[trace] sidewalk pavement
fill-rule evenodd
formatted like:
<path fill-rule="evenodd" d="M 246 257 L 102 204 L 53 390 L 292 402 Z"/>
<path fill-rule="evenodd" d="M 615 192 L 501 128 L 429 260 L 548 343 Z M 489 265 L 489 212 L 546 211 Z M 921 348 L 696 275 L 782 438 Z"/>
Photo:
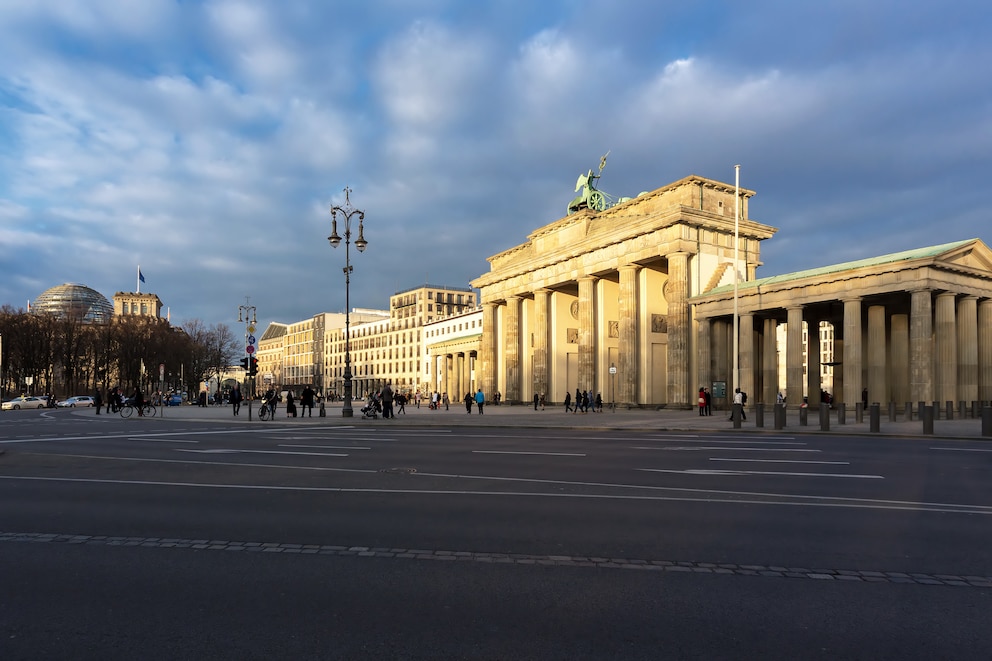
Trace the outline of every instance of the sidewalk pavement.
<path fill-rule="evenodd" d="M 287 418 L 283 406 L 278 407 L 274 420 L 263 422 L 257 419 L 258 402 L 252 402 L 250 419 L 248 402 L 242 403 L 240 415 L 234 416 L 230 405 L 201 407 L 193 405 L 159 407 L 157 416 L 177 420 L 269 424 L 339 425 L 343 423 L 379 427 L 389 425 L 418 426 L 440 426 L 570 428 L 616 430 L 628 429 L 647 431 L 720 432 L 735 431 L 728 411 L 714 411 L 712 416 L 699 416 L 697 410 L 667 409 L 606 409 L 601 413 L 566 413 L 561 405 L 535 411 L 532 405 L 486 405 L 481 416 L 474 405 L 471 414 L 467 414 L 463 404 L 452 404 L 449 409 L 432 410 L 425 404 L 419 408 L 408 404 L 405 413 L 400 413 L 393 419 L 364 419 L 360 410 L 364 403 L 356 401 L 353 406 L 354 418 L 342 418 L 342 403 L 326 404 L 325 417 L 319 417 L 319 407 L 314 408 L 312 416 Z M 838 424 L 838 411 L 831 410 L 830 431 L 821 431 L 818 410 L 808 410 L 808 425 L 801 426 L 799 409 L 787 410 L 786 426 L 778 431 L 774 427 L 774 417 L 771 411 L 765 410 L 763 427 L 756 427 L 754 410 L 747 410 L 747 418 L 736 431 L 785 434 L 816 433 L 821 434 L 872 435 L 867 412 L 860 423 L 856 422 L 854 412 L 847 412 L 845 425 Z M 992 439 L 982 436 L 982 419 L 934 420 L 933 435 L 923 434 L 923 423 L 919 420 L 906 421 L 904 414 L 897 416 L 896 422 L 889 422 L 887 412 L 881 416 L 878 435 L 939 438 Z M 92 409 L 77 410 L 77 415 L 92 415 Z"/>

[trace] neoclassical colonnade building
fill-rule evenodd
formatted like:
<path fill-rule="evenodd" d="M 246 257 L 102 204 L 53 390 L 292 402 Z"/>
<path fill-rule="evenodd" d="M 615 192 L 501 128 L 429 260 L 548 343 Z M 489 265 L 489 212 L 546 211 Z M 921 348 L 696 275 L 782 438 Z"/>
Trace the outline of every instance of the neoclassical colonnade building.
<path fill-rule="evenodd" d="M 507 402 L 528 401 L 536 394 L 557 402 L 576 389 L 602 394 L 605 401 L 630 406 L 688 406 L 694 403 L 697 384 L 696 342 L 690 299 L 718 286 L 734 282 L 735 186 L 696 176 L 691 176 L 602 210 L 585 208 L 532 232 L 525 243 L 489 258 L 490 271 L 470 283 L 481 291 L 482 330 L 475 377 L 489 398 L 498 390 Z M 740 189 L 740 205 L 738 273 L 740 280 L 753 280 L 760 261 L 760 242 L 774 235 L 776 229 L 749 219 L 747 210 L 752 191 Z"/>
<path fill-rule="evenodd" d="M 749 403 L 774 403 L 780 391 L 796 405 L 807 395 L 811 406 L 818 406 L 826 374 L 834 400 L 852 405 L 867 396 L 871 402 L 987 402 L 992 400 L 992 251 L 977 238 L 757 280 L 761 244 L 778 230 L 748 218 L 750 190 L 740 189 L 739 247 L 735 254 L 735 186 L 696 176 L 691 176 L 603 210 L 585 208 L 530 233 L 527 242 L 490 257 L 490 271 L 470 283 L 481 291 L 482 329 L 473 376 L 489 398 L 498 390 L 507 402 L 529 401 L 535 393 L 557 403 L 578 387 L 624 406 L 693 406 L 700 386 L 710 388 L 717 405 L 725 404 L 734 383 L 750 394 Z M 732 370 L 735 297 L 738 317 L 737 374 Z"/>
<path fill-rule="evenodd" d="M 978 239 L 971 239 L 740 283 L 738 291 L 740 388 L 757 396 L 756 401 L 775 402 L 777 392 L 785 390 L 789 402 L 800 402 L 799 393 L 808 393 L 810 407 L 819 406 L 822 385 L 820 356 L 831 354 L 820 346 L 821 338 L 832 336 L 833 395 L 836 401 L 853 406 L 867 396 L 869 403 L 932 404 L 986 402 L 992 399 L 992 251 Z M 733 360 L 730 354 L 734 306 L 732 285 L 718 287 L 692 299 L 698 329 L 699 383 L 730 382 Z M 779 383 L 780 348 L 775 344 L 779 324 L 786 324 L 785 383 Z M 834 332 L 823 334 L 818 330 L 828 323 Z"/>

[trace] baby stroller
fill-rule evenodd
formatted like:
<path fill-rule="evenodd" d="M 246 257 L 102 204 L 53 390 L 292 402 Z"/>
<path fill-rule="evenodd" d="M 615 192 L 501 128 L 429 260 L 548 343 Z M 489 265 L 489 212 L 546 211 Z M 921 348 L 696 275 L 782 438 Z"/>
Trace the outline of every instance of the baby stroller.
<path fill-rule="evenodd" d="M 369 399 L 367 405 L 361 408 L 362 418 L 376 419 L 382 412 L 382 407 L 381 403 L 377 397 L 373 395 Z"/>

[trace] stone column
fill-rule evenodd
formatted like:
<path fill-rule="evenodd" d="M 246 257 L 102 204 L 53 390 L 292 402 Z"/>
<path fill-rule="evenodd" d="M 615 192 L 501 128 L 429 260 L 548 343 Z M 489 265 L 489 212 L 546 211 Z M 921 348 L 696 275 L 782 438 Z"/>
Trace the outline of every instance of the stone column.
<path fill-rule="evenodd" d="M 688 270 L 689 252 L 675 252 L 667 255 L 668 265 L 668 343 L 667 347 L 668 359 L 668 389 L 667 404 L 674 406 L 690 407 L 689 390 L 689 346 L 690 324 L 688 300 Z"/>
<path fill-rule="evenodd" d="M 842 338 L 838 340 L 835 326 L 834 352 L 834 356 L 833 360 L 836 364 L 833 369 L 833 392 L 831 393 L 835 402 L 839 403 L 844 402 L 844 372 L 843 368 L 844 350 L 844 342 Z"/>
<path fill-rule="evenodd" d="M 942 408 L 946 401 L 957 402 L 957 336 L 955 312 L 955 294 L 948 292 L 942 292 L 936 296 L 934 330 L 936 350 L 936 385 L 935 392 L 936 400 Z"/>
<path fill-rule="evenodd" d="M 712 324 L 712 372 L 714 381 L 721 381 L 727 384 L 728 389 L 731 382 L 731 360 L 730 353 L 731 337 L 731 322 L 724 318 L 715 320 Z M 703 387 L 709 387 L 713 384 L 702 383 Z"/>
<path fill-rule="evenodd" d="M 617 388 L 616 396 L 620 404 L 631 405 L 637 404 L 638 360 L 637 324 L 638 320 L 638 308 L 637 285 L 640 267 L 633 265 L 624 265 L 619 268 L 619 299 L 618 303 L 619 321 L 619 332 Z"/>
<path fill-rule="evenodd" d="M 978 351 L 978 380 L 979 400 L 987 403 L 992 400 L 992 299 L 984 299 L 979 303 L 977 315 L 978 321 L 978 335 L 977 339 Z"/>
<path fill-rule="evenodd" d="M 808 407 L 813 410 L 819 409 L 822 388 L 821 377 L 821 349 L 820 324 L 818 320 L 812 319 L 807 321 L 807 341 L 806 360 L 807 366 L 806 383 L 808 403 Z"/>
<path fill-rule="evenodd" d="M 545 395 L 547 400 L 551 401 L 552 397 L 548 390 L 548 308 L 550 290 L 541 288 L 535 291 L 534 310 L 534 322 L 533 326 L 534 336 L 533 359 L 533 383 L 534 393 Z"/>
<path fill-rule="evenodd" d="M 777 344 L 776 339 L 778 321 L 773 318 L 763 319 L 763 329 L 762 338 L 763 342 L 762 359 L 762 390 L 760 398 L 754 400 L 768 404 L 774 404 L 777 400 L 777 394 L 779 389 L 778 376 Z"/>
<path fill-rule="evenodd" d="M 745 314 L 739 316 L 739 326 L 738 330 L 739 338 L 740 381 L 738 387 L 749 396 L 749 404 L 754 403 L 755 367 L 754 363 L 755 345 L 754 316 L 750 314 Z M 728 396 L 731 402 L 734 394 L 730 392 Z"/>
<path fill-rule="evenodd" d="M 465 393 L 465 388 L 463 379 L 464 371 L 464 364 L 466 361 L 466 356 L 464 352 L 454 354 L 453 378 L 453 383 L 452 390 L 449 395 L 453 401 L 460 401 Z"/>
<path fill-rule="evenodd" d="M 958 364 L 957 385 L 958 391 L 955 406 L 958 399 L 965 402 L 969 407 L 971 402 L 978 400 L 978 339 L 977 296 L 968 295 L 957 301 L 957 336 Z"/>
<path fill-rule="evenodd" d="M 429 358 L 430 358 L 429 365 L 429 391 L 428 395 L 432 394 L 437 389 L 438 379 L 438 371 L 437 365 L 438 357 L 435 353 L 431 352 Z"/>
<path fill-rule="evenodd" d="M 466 351 L 463 367 L 463 388 L 466 393 L 474 393 L 475 387 L 472 382 L 472 359 L 471 352 Z"/>
<path fill-rule="evenodd" d="M 909 402 L 930 402 L 934 401 L 932 364 L 933 352 L 932 344 L 933 326 L 932 299 L 930 290 L 919 290 L 911 292 L 910 336 L 910 380 L 911 396 Z"/>
<path fill-rule="evenodd" d="M 504 350 L 506 389 L 505 398 L 508 403 L 520 402 L 522 397 L 521 390 L 520 345 L 520 332 L 519 325 L 521 300 L 519 296 L 507 296 L 505 310 L 505 319 Z"/>
<path fill-rule="evenodd" d="M 985 298 L 978 306 L 978 400 L 987 404 L 992 400 L 992 299 Z"/>
<path fill-rule="evenodd" d="M 487 400 L 495 394 L 497 388 L 496 369 L 496 344 L 498 339 L 496 332 L 496 313 L 497 305 L 493 303 L 482 303 L 482 335 L 479 353 L 476 363 L 476 370 L 477 388 L 482 388 Z"/>
<path fill-rule="evenodd" d="M 909 317 L 905 314 L 893 314 L 890 319 L 890 357 L 891 393 L 890 400 L 900 407 L 911 400 L 909 357 Z"/>
<path fill-rule="evenodd" d="M 451 387 L 452 359 L 452 355 L 448 353 L 442 354 L 442 393 L 448 393 L 450 399 L 451 396 Z"/>
<path fill-rule="evenodd" d="M 844 360 L 842 365 L 844 384 L 844 402 L 853 409 L 856 403 L 861 401 L 863 360 L 862 343 L 862 321 L 861 298 L 843 300 L 844 306 Z"/>
<path fill-rule="evenodd" d="M 802 403 L 803 389 L 803 350 L 802 341 L 803 319 L 803 309 L 800 305 L 787 308 L 787 338 L 786 361 L 786 397 L 788 402 L 794 406 L 798 406 Z"/>
<path fill-rule="evenodd" d="M 595 366 L 596 346 L 594 292 L 596 279 L 590 276 L 583 276 L 578 279 L 579 327 L 578 370 L 578 387 L 582 390 L 594 391 L 596 382 Z"/>
<path fill-rule="evenodd" d="M 869 404 L 877 402 L 886 407 L 889 400 L 887 389 L 887 361 L 885 321 L 886 310 L 884 306 L 872 305 L 868 307 L 868 333 L 866 358 L 867 366 L 867 387 L 869 395 Z"/>
<path fill-rule="evenodd" d="M 698 323 L 697 371 L 698 369 L 697 378 L 698 384 L 696 388 L 702 387 L 708 389 L 712 396 L 713 367 L 712 362 L 713 350 L 711 333 L 712 329 L 712 323 L 710 319 L 706 318 L 699 318 Z"/>

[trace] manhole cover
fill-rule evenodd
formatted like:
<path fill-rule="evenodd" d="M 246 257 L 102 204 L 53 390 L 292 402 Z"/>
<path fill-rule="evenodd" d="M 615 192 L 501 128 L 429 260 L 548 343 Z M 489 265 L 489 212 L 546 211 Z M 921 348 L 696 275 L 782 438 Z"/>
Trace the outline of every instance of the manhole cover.
<path fill-rule="evenodd" d="M 392 474 L 411 474 L 416 473 L 416 469 L 409 467 L 396 467 L 392 468 L 382 469 L 380 472 Z"/>

